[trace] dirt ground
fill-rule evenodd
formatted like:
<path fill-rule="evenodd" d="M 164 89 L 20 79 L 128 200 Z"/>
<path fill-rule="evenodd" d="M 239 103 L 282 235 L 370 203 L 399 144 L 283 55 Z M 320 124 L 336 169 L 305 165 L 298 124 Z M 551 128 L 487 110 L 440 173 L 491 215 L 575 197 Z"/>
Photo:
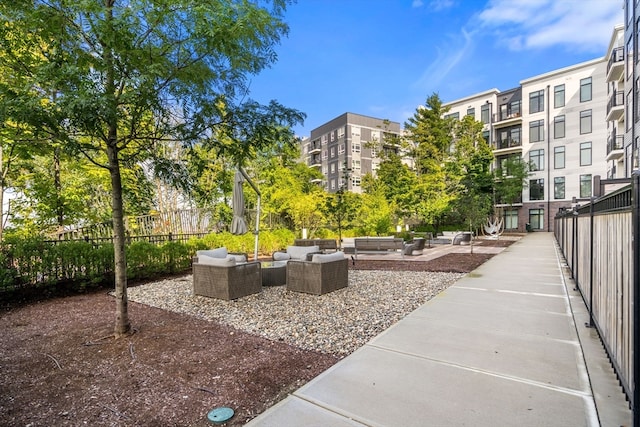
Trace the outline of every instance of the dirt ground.
<path fill-rule="evenodd" d="M 211 426 L 206 416 L 211 409 L 222 406 L 234 408 L 235 415 L 225 426 L 241 426 L 338 361 L 338 356 L 307 351 L 279 342 L 275 342 L 219 324 L 135 303 L 129 303 L 129 315 L 136 332 L 131 337 L 115 340 L 110 337 L 115 319 L 114 301 L 105 289 L 89 293 L 14 304 L 3 303 L 0 312 L 0 425 L 49 426 Z M 409 262 L 359 261 L 349 268 L 364 269 L 408 269 L 420 271 L 470 272 L 491 257 L 490 254 L 449 254 L 427 262 Z M 500 241 L 488 244 L 504 246 L 512 242 Z"/>

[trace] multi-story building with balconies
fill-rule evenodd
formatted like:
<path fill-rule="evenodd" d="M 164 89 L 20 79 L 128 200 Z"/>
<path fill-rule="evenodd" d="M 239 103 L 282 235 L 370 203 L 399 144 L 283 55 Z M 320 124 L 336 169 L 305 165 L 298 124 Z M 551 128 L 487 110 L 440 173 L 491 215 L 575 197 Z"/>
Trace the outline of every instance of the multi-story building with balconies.
<path fill-rule="evenodd" d="M 337 192 L 340 188 L 360 194 L 362 177 L 368 173 L 375 174 L 380 162 L 379 150 L 391 150 L 398 151 L 398 147 L 389 141 L 388 134 L 400 135 L 401 131 L 399 123 L 352 113 L 345 113 L 332 120 L 312 130 L 309 138 L 305 139 L 301 142 L 301 155 L 308 165 L 319 169 L 324 177 L 321 184 L 329 192 Z"/>
<path fill-rule="evenodd" d="M 586 62 L 522 80 L 519 87 L 504 91 L 494 89 L 444 104 L 455 115 L 472 115 L 484 123 L 484 136 L 494 150 L 494 168 L 498 168 L 508 159 L 513 157 L 522 159 L 530 165 L 530 171 L 520 201 L 506 205 L 496 201 L 504 216 L 506 230 L 524 231 L 527 223 L 534 230 L 552 230 L 553 224 L 552 219 L 560 208 L 569 207 L 574 203 L 590 199 L 594 193 L 594 178 L 607 176 L 608 119 L 607 68 L 607 60 L 603 58 Z"/>
<path fill-rule="evenodd" d="M 640 54 L 640 5 L 637 0 L 625 0 L 624 5 L 625 14 L 623 50 L 612 51 L 610 56 L 612 70 L 610 82 L 611 88 L 617 87 L 616 93 L 622 92 L 625 99 L 616 99 L 623 102 L 623 110 L 616 114 L 623 118 L 618 120 L 618 133 L 624 129 L 624 136 L 622 152 L 622 161 L 617 163 L 616 176 L 630 178 L 632 173 L 640 168 Z M 617 73 L 623 73 L 616 82 Z M 620 172 L 620 167 L 624 167 L 624 172 Z M 621 46 L 615 45 L 616 49 Z M 617 109 L 621 108 L 616 104 Z"/>

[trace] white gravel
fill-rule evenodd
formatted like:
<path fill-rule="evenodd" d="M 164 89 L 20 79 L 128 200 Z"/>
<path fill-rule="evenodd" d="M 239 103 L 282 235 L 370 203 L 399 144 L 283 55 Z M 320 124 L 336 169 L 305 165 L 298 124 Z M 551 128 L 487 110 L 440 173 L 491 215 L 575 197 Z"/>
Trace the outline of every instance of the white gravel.
<path fill-rule="evenodd" d="M 458 280 L 464 274 L 424 272 L 349 270 L 349 287 L 320 296 L 287 291 L 285 286 L 263 287 L 262 292 L 232 301 L 226 301 L 193 295 L 191 275 L 136 286 L 128 289 L 129 300 L 143 304 L 226 324 L 241 330 L 262 336 L 271 340 L 280 340 L 297 347 L 327 353 L 345 355 L 352 352 Z"/>

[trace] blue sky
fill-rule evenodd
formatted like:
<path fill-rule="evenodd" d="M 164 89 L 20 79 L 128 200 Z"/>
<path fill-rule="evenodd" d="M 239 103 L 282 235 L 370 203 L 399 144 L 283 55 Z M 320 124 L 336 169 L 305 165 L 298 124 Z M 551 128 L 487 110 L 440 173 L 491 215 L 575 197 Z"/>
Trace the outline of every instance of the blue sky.
<path fill-rule="evenodd" d="M 403 124 L 433 92 L 446 102 L 494 88 L 505 90 L 517 87 L 521 80 L 605 55 L 615 25 L 623 23 L 623 0 L 300 0 L 288 8 L 285 19 L 290 27 L 290 33 L 277 48 L 278 62 L 251 79 L 250 97 L 264 104 L 272 99 L 308 114 L 304 124 L 294 129 L 299 136 L 309 136 L 311 130 L 346 112 L 350 112 L 397 121 Z"/>

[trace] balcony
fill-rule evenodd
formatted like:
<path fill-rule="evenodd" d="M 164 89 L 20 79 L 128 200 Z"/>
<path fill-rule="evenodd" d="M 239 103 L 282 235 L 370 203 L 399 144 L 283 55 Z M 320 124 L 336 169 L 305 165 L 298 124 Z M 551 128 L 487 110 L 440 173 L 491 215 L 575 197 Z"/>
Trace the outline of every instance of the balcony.
<path fill-rule="evenodd" d="M 493 121 L 495 128 L 502 127 L 522 123 L 521 112 L 502 112 L 494 114 Z"/>
<path fill-rule="evenodd" d="M 618 47 L 613 50 L 609 59 L 607 66 L 607 82 L 611 82 L 618 81 L 622 78 L 624 70 L 624 47 Z"/>
<path fill-rule="evenodd" d="M 309 162 L 309 166 L 312 167 L 316 167 L 320 168 L 322 165 L 322 163 L 321 159 L 319 155 L 314 155 L 310 157 Z"/>
<path fill-rule="evenodd" d="M 521 143 L 520 139 L 508 138 L 503 139 L 498 139 L 495 143 L 494 154 L 498 155 L 499 154 L 504 154 L 521 150 Z"/>
<path fill-rule="evenodd" d="M 607 142 L 607 152 L 606 161 L 615 160 L 622 158 L 624 154 L 624 135 L 618 135 L 617 136 L 615 132 L 609 136 Z"/>
<path fill-rule="evenodd" d="M 609 99 L 607 106 L 607 121 L 619 121 L 624 118 L 624 93 L 616 91 L 615 90 Z"/>
<path fill-rule="evenodd" d="M 309 144 L 309 149 L 308 153 L 311 154 L 320 153 L 321 149 L 321 145 L 319 141 L 314 141 Z"/>

